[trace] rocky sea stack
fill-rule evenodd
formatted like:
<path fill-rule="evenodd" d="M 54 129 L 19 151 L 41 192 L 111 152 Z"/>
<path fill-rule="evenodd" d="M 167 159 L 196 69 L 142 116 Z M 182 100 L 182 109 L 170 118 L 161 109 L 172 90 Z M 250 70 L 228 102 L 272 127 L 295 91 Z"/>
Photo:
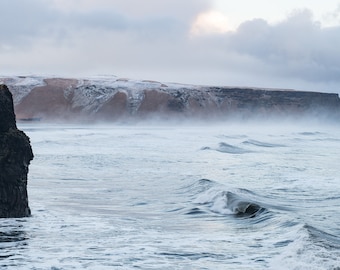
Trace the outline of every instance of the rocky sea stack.
<path fill-rule="evenodd" d="M 13 103 L 12 95 L 6 85 L 0 85 L 0 218 L 11 218 L 26 217 L 30 215 L 30 209 L 28 205 L 27 186 L 27 181 L 28 167 L 30 162 L 33 158 L 33 154 L 29 139 L 25 134 L 25 133 L 17 129 Z"/>

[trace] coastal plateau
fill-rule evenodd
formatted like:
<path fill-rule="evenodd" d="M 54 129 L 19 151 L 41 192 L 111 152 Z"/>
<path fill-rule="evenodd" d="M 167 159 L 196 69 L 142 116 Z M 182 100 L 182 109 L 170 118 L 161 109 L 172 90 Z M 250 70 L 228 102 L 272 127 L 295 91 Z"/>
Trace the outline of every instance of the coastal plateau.
<path fill-rule="evenodd" d="M 245 87 L 222 87 L 189 85 L 173 83 L 166 83 L 144 80 L 133 80 L 109 76 L 86 78 L 82 79 L 74 78 L 65 78 L 30 76 L 17 76 L 15 77 L 0 77 L 0 83 L 5 83 L 13 94 L 15 110 L 17 119 L 22 120 L 71 121 L 89 122 L 100 121 L 121 122 L 148 119 L 164 120 L 171 119 L 194 119 L 198 120 L 223 119 L 251 119 L 255 118 L 270 119 L 277 116 L 294 118 L 307 116 L 339 119 L 340 101 L 338 94 L 307 91 L 299 91 L 287 89 L 272 89 Z"/>

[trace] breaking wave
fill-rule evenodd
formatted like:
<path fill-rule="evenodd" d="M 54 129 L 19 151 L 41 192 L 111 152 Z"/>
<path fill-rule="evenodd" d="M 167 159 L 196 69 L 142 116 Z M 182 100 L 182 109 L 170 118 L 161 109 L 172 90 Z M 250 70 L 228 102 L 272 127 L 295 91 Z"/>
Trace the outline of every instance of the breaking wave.
<path fill-rule="evenodd" d="M 236 217 L 252 218 L 262 213 L 266 212 L 269 205 L 265 203 L 263 203 L 256 199 L 257 195 L 252 191 L 245 189 L 238 189 L 226 190 L 224 186 L 219 184 L 218 183 L 208 179 L 201 179 L 190 186 L 184 187 L 191 195 L 195 206 L 188 211 L 187 214 L 199 214 L 208 212 L 221 215 L 233 215 Z"/>
<path fill-rule="evenodd" d="M 268 195 L 262 196 L 250 190 L 241 188 L 237 189 L 230 188 L 209 179 L 201 179 L 182 189 L 190 196 L 192 205 L 190 209 L 182 210 L 183 214 L 207 219 L 207 216 L 218 218 L 226 217 L 226 221 L 235 221 L 229 224 L 239 229 L 242 228 L 253 232 L 257 239 L 263 241 L 265 239 L 267 245 L 273 249 L 273 254 L 272 258 L 268 260 L 268 266 L 274 269 L 340 269 L 340 264 L 337 259 L 340 255 L 340 237 L 326 232 L 307 223 L 298 216 L 298 211 L 290 205 L 286 206 L 276 198 L 271 198 Z"/>

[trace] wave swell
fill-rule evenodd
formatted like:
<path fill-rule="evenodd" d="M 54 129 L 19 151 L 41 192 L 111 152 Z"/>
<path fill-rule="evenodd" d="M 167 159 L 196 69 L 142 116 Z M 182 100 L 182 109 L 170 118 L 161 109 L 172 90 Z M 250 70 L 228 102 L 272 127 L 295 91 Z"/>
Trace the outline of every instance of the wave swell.
<path fill-rule="evenodd" d="M 207 214 L 207 212 L 222 215 L 233 215 L 239 218 L 252 218 L 257 216 L 267 210 L 267 206 L 258 200 L 256 198 L 256 194 L 246 189 L 234 189 L 226 190 L 226 187 L 208 179 L 200 179 L 200 180 L 191 185 L 187 186 L 186 189 L 191 195 L 195 206 L 186 212 L 186 214 Z"/>
<path fill-rule="evenodd" d="M 277 147 L 284 147 L 284 145 L 280 144 L 269 143 L 260 141 L 254 140 L 249 139 L 249 140 L 244 141 L 243 144 L 248 145 L 254 145 L 254 146 L 270 148 Z"/>
<path fill-rule="evenodd" d="M 250 190 L 246 189 L 233 189 L 208 179 L 202 179 L 187 187 L 185 191 L 192 195 L 194 207 L 184 213 L 195 217 L 206 218 L 210 221 L 213 215 L 226 216 L 229 229 L 234 230 L 236 234 L 245 230 L 250 231 L 256 236 L 256 240 L 273 251 L 273 257 L 268 260 L 268 265 L 273 269 L 330 269 L 339 270 L 340 266 L 338 260 L 340 253 L 340 238 L 336 235 L 326 232 L 307 223 L 299 214 L 301 210 L 282 205 L 278 202 L 278 198 L 267 196 L 261 196 Z"/>
<path fill-rule="evenodd" d="M 266 209 L 259 204 L 255 202 L 250 201 L 249 199 L 243 198 L 240 196 L 234 193 L 228 191 L 225 195 L 227 198 L 227 205 L 228 209 L 230 209 L 232 213 L 239 217 L 255 217 L 256 215 L 257 214 L 262 212 L 266 210 Z"/>
<path fill-rule="evenodd" d="M 204 147 L 200 150 L 213 150 L 224 153 L 233 154 L 239 154 L 250 153 L 251 151 L 240 147 L 228 144 L 224 142 L 220 142 L 218 147 L 214 148 L 208 147 Z"/>

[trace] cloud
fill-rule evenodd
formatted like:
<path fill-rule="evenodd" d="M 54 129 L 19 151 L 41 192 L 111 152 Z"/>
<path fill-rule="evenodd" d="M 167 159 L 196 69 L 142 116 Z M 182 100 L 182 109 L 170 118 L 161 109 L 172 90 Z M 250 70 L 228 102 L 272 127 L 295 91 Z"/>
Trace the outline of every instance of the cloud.
<path fill-rule="evenodd" d="M 243 22 L 235 31 L 227 31 L 226 18 L 219 13 L 212 12 L 211 0 L 142 0 L 81 0 L 81 7 L 78 0 L 12 0 L 0 2 L 0 8 L 3 12 L 0 27 L 0 71 L 15 73 L 29 72 L 36 73 L 51 73 L 70 76 L 104 73 L 138 78 L 201 84 L 292 88 L 299 89 L 329 91 L 339 91 L 340 87 L 339 67 L 340 59 L 340 26 L 324 28 L 315 20 L 311 12 L 307 10 L 295 11 L 284 20 L 273 25 L 261 18 Z M 200 20 L 202 14 L 210 15 Z M 196 35 L 192 35 L 193 28 L 197 30 Z"/>
<path fill-rule="evenodd" d="M 340 4 L 338 4 L 337 8 L 334 10 L 323 15 L 323 18 L 322 18 L 327 24 L 332 25 L 339 25 L 340 23 Z"/>
<path fill-rule="evenodd" d="M 272 25 L 261 19 L 244 22 L 235 32 L 226 37 L 226 49 L 241 55 L 246 55 L 255 60 L 268 67 L 267 71 L 271 70 L 270 74 L 278 76 L 283 76 L 287 78 L 299 78 L 308 81 L 333 81 L 340 82 L 340 68 L 338 64 L 340 60 L 340 27 L 322 28 L 318 22 L 314 21 L 311 12 L 307 10 L 293 12 L 285 21 Z"/>
<path fill-rule="evenodd" d="M 81 5 L 78 1 L 71 0 L 67 1 L 61 0 L 32 0 L 28 1 L 18 0 L 12 0 L 10 1 L 0 1 L 0 10 L 2 10 L 2 21 L 6 23 L 0 23 L 0 31 L 1 35 L 0 44 L 4 44 L 16 47 L 21 46 L 27 46 L 39 38 L 47 38 L 58 43 L 60 38 L 70 38 L 76 34 L 76 31 L 91 31 L 95 29 L 102 31 L 115 32 L 123 31 L 134 33 L 142 33 L 152 36 L 158 34 L 189 29 L 192 18 L 199 12 L 209 6 L 209 1 L 205 0 L 190 0 L 183 2 L 172 0 L 166 0 L 162 1 L 154 0 L 144 0 L 143 2 L 135 0 L 115 0 L 111 1 L 101 0 L 94 1 L 90 0 L 83 0 Z"/>
<path fill-rule="evenodd" d="M 79 1 L 69 0 L 32 0 L 28 1 L 16 0 L 0 1 L 0 10 L 6 11 L 8 24 L 0 27 L 0 33 L 3 38 L 0 40 L 1 70 L 13 72 L 17 69 L 22 71 L 66 74 L 93 73 L 100 72 L 107 73 L 136 74 L 140 71 L 141 76 L 153 77 L 152 72 L 157 77 L 157 72 L 169 73 L 188 67 L 188 62 L 195 57 L 187 56 L 190 51 L 187 41 L 192 22 L 197 15 L 203 11 L 210 8 L 210 1 L 204 0 L 188 0 L 184 1 L 176 0 L 123 0 L 95 0 L 82 0 L 82 6 Z"/>
<path fill-rule="evenodd" d="M 11 0 L 11 1 L 0 1 L 1 19 L 0 30 L 1 36 L 0 43 L 14 43 L 19 41 L 28 37 L 35 37 L 41 34 L 48 29 L 48 25 L 49 25 L 56 20 L 56 16 L 49 8 L 44 5 L 41 5 L 41 1 L 36 0 L 28 1 Z"/>

